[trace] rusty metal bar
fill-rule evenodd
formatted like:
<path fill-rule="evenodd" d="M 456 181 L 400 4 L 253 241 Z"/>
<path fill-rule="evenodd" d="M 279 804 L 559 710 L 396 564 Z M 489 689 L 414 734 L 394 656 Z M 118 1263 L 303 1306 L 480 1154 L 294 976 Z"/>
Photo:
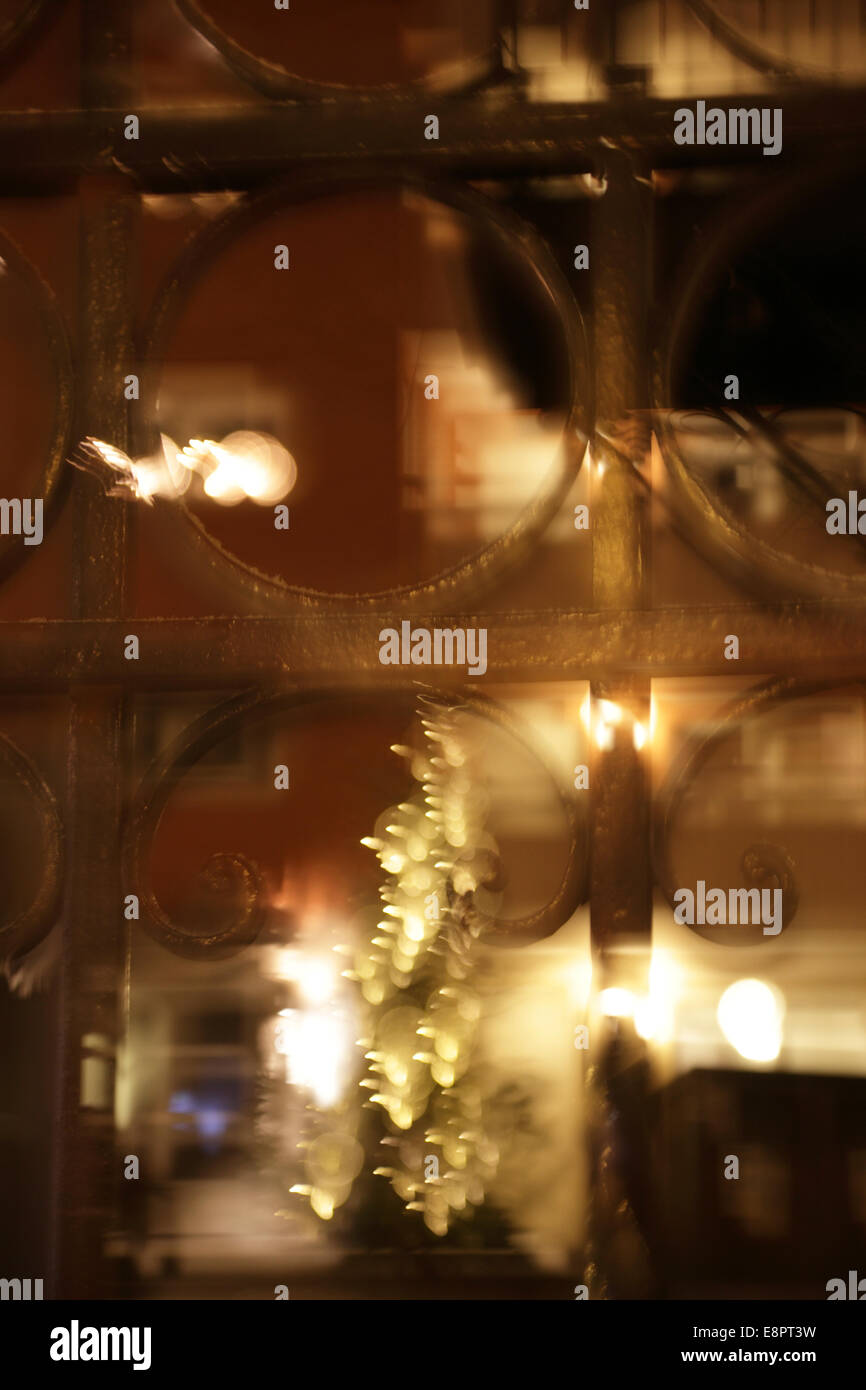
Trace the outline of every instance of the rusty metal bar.
<path fill-rule="evenodd" d="M 684 167 L 756 161 L 770 173 L 777 161 L 764 157 L 760 146 L 678 145 L 673 141 L 674 110 L 686 100 L 618 96 L 596 103 L 528 102 L 507 89 L 467 97 L 348 97 L 322 102 L 275 101 L 233 110 L 141 108 L 109 104 L 83 111 L 26 110 L 0 113 L 0 169 L 8 186 L 49 187 L 75 179 L 83 168 L 92 172 L 125 170 L 146 189 L 246 187 L 297 168 L 324 168 L 349 161 L 376 169 L 417 167 L 468 178 L 580 172 L 596 167 L 611 146 L 641 154 L 649 164 Z M 784 153 L 821 154 L 847 146 L 856 154 L 866 131 L 866 89 L 810 86 L 772 94 L 784 111 Z M 707 106 L 759 108 L 769 101 L 768 92 L 706 95 Z M 424 140 L 424 116 L 433 110 L 440 118 L 440 140 Z M 139 115 L 139 139 L 125 139 L 124 116 Z"/>
<path fill-rule="evenodd" d="M 757 675 L 772 673 L 814 674 L 817 661 L 828 680 L 866 672 L 866 610 L 858 603 L 812 601 L 779 605 L 673 608 L 628 613 L 580 611 L 473 614 L 304 614 L 280 617 L 211 617 L 196 619 L 0 621 L 0 657 L 5 691 L 65 690 L 80 683 L 117 685 L 129 689 L 217 689 L 266 682 L 286 683 L 305 678 L 393 685 L 415 680 L 430 684 L 466 682 L 466 667 L 380 666 L 378 631 L 410 617 L 415 626 L 488 628 L 488 669 L 485 676 L 467 680 L 470 686 L 517 680 L 611 680 L 618 674 L 635 677 Z M 140 636 L 140 660 L 124 660 L 122 640 L 128 632 Z M 740 660 L 724 660 L 724 637 L 730 632 L 740 635 Z"/>
<path fill-rule="evenodd" d="M 600 613 L 618 613 L 634 632 L 635 614 L 646 602 L 648 532 L 645 494 L 638 484 L 632 459 L 611 441 L 630 412 L 645 409 L 645 327 L 648 292 L 650 194 L 641 167 L 619 153 L 608 152 L 605 171 L 607 190 L 594 206 L 593 247 L 595 287 L 593 348 L 596 376 L 597 425 L 592 444 L 591 503 L 593 558 L 593 596 Z M 626 714 L 621 724 L 612 728 L 612 746 L 595 749 L 591 778 L 593 840 L 591 882 L 591 918 L 594 941 L 603 947 L 622 932 L 648 937 L 650 929 L 649 797 L 645 759 L 634 746 L 632 720 L 648 727 L 650 690 L 647 674 L 613 661 L 591 687 L 592 700 L 608 700 Z"/>
<path fill-rule="evenodd" d="M 594 359 L 596 375 L 597 424 L 592 443 L 591 501 L 594 599 L 601 614 L 614 614 L 632 635 L 647 601 L 648 529 L 645 492 L 640 486 L 628 446 L 619 442 L 631 413 L 646 407 L 646 327 L 651 237 L 651 202 L 645 167 L 618 151 L 607 154 L 604 172 L 607 189 L 594 208 L 592 255 L 594 259 Z M 590 685 L 594 729 L 604 734 L 591 753 L 591 812 L 590 929 L 597 960 L 595 978 L 600 987 L 624 983 L 616 947 L 629 943 L 631 976 L 626 983 L 643 991 L 649 964 L 652 893 L 649 771 L 634 730 L 649 728 L 651 686 L 648 673 L 612 663 Z M 593 1295 L 640 1296 L 647 1292 L 648 1274 L 640 1225 L 646 1221 L 648 1204 L 644 1190 L 647 1144 L 640 1128 L 646 1113 L 640 1098 L 632 1096 L 628 1081 L 644 1060 L 635 1033 L 603 1018 L 592 1048 L 593 1067 L 587 1078 L 587 1106 L 597 1122 L 589 1130 L 590 1184 L 585 1280 Z"/>
<path fill-rule="evenodd" d="M 61 1024 L 54 1190 L 55 1265 L 51 1280 L 53 1297 L 96 1297 L 108 1290 L 102 1262 L 118 1179 L 114 1157 L 114 1061 L 118 1036 L 118 997 L 124 976 L 121 901 L 120 821 L 125 773 L 125 697 L 118 688 L 90 687 L 84 679 L 74 692 L 69 726 L 66 815 L 70 850 L 64 906 L 60 994 Z M 83 345 L 80 435 L 93 432 L 126 442 L 127 426 L 122 376 L 130 358 L 128 263 L 131 226 L 123 180 L 85 179 L 81 188 L 79 319 Z M 77 476 L 73 501 L 76 532 L 73 602 L 80 621 L 118 620 L 124 605 L 127 505 L 114 505 L 92 479 Z M 126 24 L 112 0 L 90 0 L 83 8 L 83 101 L 115 96 L 128 52 Z"/>

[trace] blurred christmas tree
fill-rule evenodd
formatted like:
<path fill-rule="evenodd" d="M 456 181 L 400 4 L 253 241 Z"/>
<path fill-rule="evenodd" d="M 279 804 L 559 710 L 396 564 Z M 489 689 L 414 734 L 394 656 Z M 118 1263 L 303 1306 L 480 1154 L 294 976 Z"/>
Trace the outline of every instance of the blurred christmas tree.
<path fill-rule="evenodd" d="M 487 1123 L 475 1048 L 483 1001 L 473 984 L 479 968 L 477 945 L 483 919 L 476 896 L 498 886 L 500 867 L 495 843 L 484 829 L 488 799 L 472 760 L 465 713 L 438 700 L 425 700 L 419 718 L 427 748 L 396 747 L 392 750 L 407 760 L 419 790 L 408 800 L 379 817 L 373 836 L 363 842 L 376 852 L 388 879 L 380 891 L 383 906 L 375 937 L 357 955 L 354 972 L 369 1010 L 365 1041 L 368 1070 L 361 1082 L 372 1104 L 381 1108 L 388 1133 L 382 1141 L 388 1160 L 374 1169 L 376 1176 L 385 1177 L 409 1210 L 421 1212 L 426 1228 L 440 1238 L 482 1202 L 499 1163 L 499 1146 Z"/>
<path fill-rule="evenodd" d="M 424 699 L 420 710 L 418 747 L 394 746 L 393 751 L 407 760 L 418 790 L 407 801 L 382 813 L 365 845 L 374 850 L 386 875 L 375 927 L 358 949 L 347 977 L 357 982 L 364 1001 L 363 1039 L 367 1066 L 360 1082 L 365 1114 L 358 1099 L 323 1121 L 325 1129 L 310 1145 L 316 1169 L 307 1161 L 308 1182 L 293 1188 L 307 1197 L 317 1214 L 328 1219 L 356 1187 L 346 1213 L 356 1239 L 402 1244 L 403 1222 L 396 1227 L 392 1215 L 400 1208 L 382 1203 L 365 1178 L 386 1179 L 407 1210 L 421 1213 L 427 1232 L 464 1244 L 504 1244 L 507 1238 L 506 1224 L 491 1207 L 468 1227 L 465 1220 L 482 1206 L 500 1160 L 500 1137 L 510 1126 L 501 1104 L 485 1103 L 484 1077 L 476 1043 L 482 1012 L 478 942 L 485 914 L 479 902 L 490 908 L 499 885 L 500 863 L 495 842 L 484 829 L 489 798 L 473 762 L 466 711 L 437 699 Z M 360 1150 L 367 1156 L 365 1175 L 356 1183 Z M 373 1106 L 382 1113 L 377 1127 L 369 1122 Z"/>

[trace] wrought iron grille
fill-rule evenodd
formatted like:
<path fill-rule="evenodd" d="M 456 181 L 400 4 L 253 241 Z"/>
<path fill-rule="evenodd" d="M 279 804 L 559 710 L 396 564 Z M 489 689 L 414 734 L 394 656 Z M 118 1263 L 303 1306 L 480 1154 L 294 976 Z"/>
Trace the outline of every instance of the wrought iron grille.
<path fill-rule="evenodd" d="M 784 158 L 775 165 L 758 147 L 680 146 L 673 142 L 673 98 L 648 95 L 648 69 L 632 61 L 623 39 L 629 4 L 593 4 L 583 39 L 603 94 L 593 101 L 535 99 L 520 60 L 520 28 L 540 15 L 548 29 L 571 33 L 576 18 L 569 4 L 490 4 L 491 46 L 439 88 L 424 81 L 364 91 L 311 85 L 243 49 L 219 29 L 209 7 L 183 0 L 180 9 L 260 98 L 205 108 L 176 103 L 138 106 L 130 85 L 130 7 L 119 0 L 81 0 L 81 97 L 76 107 L 0 111 L 0 155 L 5 197 L 47 198 L 73 189 L 78 209 L 79 345 L 74 363 L 50 293 L 10 242 L 2 255 L 27 280 L 49 323 L 55 385 L 55 425 L 41 490 L 51 516 L 72 513 L 71 616 L 0 621 L 0 690 L 16 700 L 69 697 L 67 779 L 52 788 L 10 741 L 3 743 L 7 765 L 41 809 L 44 875 L 28 909 L 2 927 L 5 955 L 17 959 L 62 918 L 61 1024 L 51 1226 L 57 1246 L 51 1293 L 90 1297 L 108 1291 L 103 1244 L 116 1199 L 114 1136 L 110 1113 L 81 1107 L 81 1059 L 93 1035 L 117 1041 L 129 986 L 124 894 L 139 892 L 149 929 L 170 946 L 204 955 L 227 944 L 219 933 L 192 943 L 167 920 L 148 885 L 141 857 L 171 784 L 164 764 L 139 788 L 129 781 L 130 701 L 141 693 L 223 692 L 227 700 L 187 732 L 179 762 L 192 762 L 232 720 L 341 691 L 404 689 L 407 673 L 378 661 L 378 631 L 405 620 L 488 628 L 490 672 L 479 684 L 590 681 L 592 701 L 611 700 L 647 724 L 652 682 L 662 677 L 729 676 L 725 635 L 739 635 L 738 675 L 762 680 L 744 702 L 748 708 L 866 676 L 862 575 L 835 575 L 774 551 L 721 511 L 686 464 L 670 431 L 675 353 L 719 248 L 814 177 L 830 150 L 840 168 L 855 168 L 866 125 L 865 91 L 771 53 L 716 7 L 693 0 L 693 13 L 755 73 L 755 90 L 737 93 L 737 106 L 780 105 L 784 111 Z M 132 452 L 148 408 L 148 363 L 158 360 L 172 294 L 253 215 L 323 189 L 399 185 L 421 188 L 443 203 L 484 213 L 532 264 L 563 321 L 571 370 L 570 459 L 562 481 L 479 559 L 398 595 L 325 596 L 268 580 L 219 550 L 188 517 L 165 521 L 236 596 L 230 612 L 199 616 L 132 618 L 128 590 L 135 507 L 65 464 L 74 440 L 94 435 Z M 704 745 L 659 799 L 655 836 L 647 766 L 636 746 L 616 742 L 593 752 L 588 809 L 571 802 L 573 841 L 568 882 L 527 936 L 553 931 L 585 885 L 600 971 L 621 938 L 650 940 L 653 882 L 672 895 L 665 826 Z M 194 249 L 157 305 L 148 342 L 134 342 L 131 304 L 136 268 L 133 207 L 142 196 L 226 192 L 245 197 Z M 675 512 L 690 539 L 730 565 L 742 597 L 702 607 L 653 603 L 649 492 L 628 433 L 634 426 L 646 447 L 651 427 L 664 454 Z M 486 604 L 500 577 L 532 566 L 534 546 L 580 468 L 591 442 L 591 603 Z M 653 266 L 664 176 L 697 171 L 744 176 L 736 212 L 709 238 L 676 304 L 654 304 Z M 595 1152 L 596 1215 L 588 1262 L 603 1283 L 606 1239 L 614 1222 L 601 1147 Z M 746 846 L 748 882 L 795 885 L 795 866 L 777 850 Z M 533 232 L 501 204 L 543 184 L 567 190 Z M 255 886 L 235 864 L 214 867 L 248 895 L 227 936 L 235 946 L 253 938 L 257 925 Z M 23 5 L 4 35 L 7 71 L 18 59 L 17 46 L 52 19 L 43 4 Z M 611 1107 L 623 1065 L 608 1052 L 589 1082 Z M 593 266 L 585 286 L 571 270 L 571 249 L 584 226 Z M 644 1102 L 619 1099 L 619 1120 L 639 1135 Z M 123 380 L 142 363 L 142 407 L 126 401 Z M 6 574 L 29 560 L 18 538 L 4 540 Z M 469 696 L 462 673 L 442 670 L 439 686 Z M 140 659 L 125 660 L 124 639 L 132 631 L 140 638 Z M 646 1198 L 638 1180 L 628 1197 L 640 1220 Z M 439 139 L 423 138 L 429 112 L 439 116 Z M 140 116 L 137 139 L 123 136 L 130 111 Z M 728 106 L 731 97 L 706 91 L 707 105 Z"/>

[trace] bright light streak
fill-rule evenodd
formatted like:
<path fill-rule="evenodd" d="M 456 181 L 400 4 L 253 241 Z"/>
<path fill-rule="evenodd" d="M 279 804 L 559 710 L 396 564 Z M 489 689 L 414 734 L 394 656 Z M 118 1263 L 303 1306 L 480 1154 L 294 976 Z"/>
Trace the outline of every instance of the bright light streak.
<path fill-rule="evenodd" d="M 201 477 L 204 493 L 222 505 L 234 505 L 247 498 L 260 505 L 270 505 L 286 497 L 297 481 L 297 466 L 291 454 L 272 436 L 254 431 L 236 431 L 219 442 L 208 439 L 194 439 L 181 449 L 166 435 L 160 435 L 161 446 L 155 455 L 136 459 L 107 442 L 93 438 L 86 438 L 70 461 L 78 467 L 95 473 L 107 487 L 108 495 L 132 497 L 150 504 L 156 496 L 175 500 L 186 492 L 195 473 Z"/>

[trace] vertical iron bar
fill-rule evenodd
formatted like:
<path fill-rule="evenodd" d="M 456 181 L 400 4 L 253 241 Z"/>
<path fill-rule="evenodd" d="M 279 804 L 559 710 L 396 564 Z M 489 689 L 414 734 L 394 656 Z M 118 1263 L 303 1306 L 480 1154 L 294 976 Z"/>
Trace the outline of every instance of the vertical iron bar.
<path fill-rule="evenodd" d="M 594 284 L 594 357 L 596 377 L 597 431 L 592 447 L 591 497 L 594 607 L 626 614 L 647 604 L 647 522 L 643 492 L 635 476 L 633 440 L 647 404 L 645 325 L 648 297 L 650 206 L 648 185 L 627 154 L 612 150 L 606 158 L 607 189 L 595 206 L 592 249 Z M 649 729 L 650 682 L 613 669 L 608 677 L 591 685 L 593 728 L 606 731 L 601 745 L 593 749 L 590 782 L 592 800 L 590 918 L 597 979 L 601 988 L 616 983 L 645 991 L 651 928 L 650 816 L 647 753 L 637 748 L 633 724 Z M 636 1297 L 648 1292 L 647 1234 L 646 1054 L 629 1020 L 598 1020 L 602 1036 L 594 1040 L 587 1109 L 594 1118 L 590 1131 L 590 1192 L 586 1281 L 593 1296 Z"/>
<path fill-rule="evenodd" d="M 103 1297 L 110 1291 L 105 1275 L 105 1235 L 110 1227 L 118 1181 L 114 1149 L 114 1061 L 118 1029 L 118 992 L 123 979 L 122 886 L 120 879 L 120 823 L 124 777 L 124 701 L 118 689 L 81 686 L 72 693 L 69 725 L 66 806 L 69 859 L 63 915 L 63 948 L 60 985 L 61 1039 L 54 1187 L 54 1227 L 57 1243 L 51 1284 L 53 1297 Z M 127 428 L 123 379 L 132 359 L 128 275 L 131 220 L 129 199 L 121 176 L 85 177 L 80 184 L 79 343 L 79 437 L 91 433 L 126 448 Z M 76 617 L 106 618 L 124 615 L 126 505 L 106 496 L 90 476 L 76 474 L 72 502 L 76 533 L 73 602 Z M 128 67 L 128 7 L 113 0 L 85 0 L 82 15 L 82 102 L 89 108 L 117 102 Z M 90 1068 L 86 1094 L 82 1092 L 82 1062 Z"/>
<path fill-rule="evenodd" d="M 592 516 L 594 608 L 627 613 L 646 606 L 648 556 L 646 502 L 634 469 L 634 422 L 639 426 L 647 404 L 645 325 L 648 291 L 650 192 L 628 157 L 618 156 L 607 161 L 607 190 L 596 204 L 592 251 L 594 270 L 594 354 L 596 378 L 597 432 L 592 444 Z M 593 934 L 596 944 L 606 949 L 622 932 L 649 934 L 650 871 L 645 760 L 635 748 L 629 731 L 622 726 L 628 737 L 619 737 L 610 751 L 597 750 L 592 784 L 594 829 L 592 887 Z M 613 672 L 609 680 L 593 685 L 593 698 L 614 701 L 648 727 L 650 684 Z"/>

